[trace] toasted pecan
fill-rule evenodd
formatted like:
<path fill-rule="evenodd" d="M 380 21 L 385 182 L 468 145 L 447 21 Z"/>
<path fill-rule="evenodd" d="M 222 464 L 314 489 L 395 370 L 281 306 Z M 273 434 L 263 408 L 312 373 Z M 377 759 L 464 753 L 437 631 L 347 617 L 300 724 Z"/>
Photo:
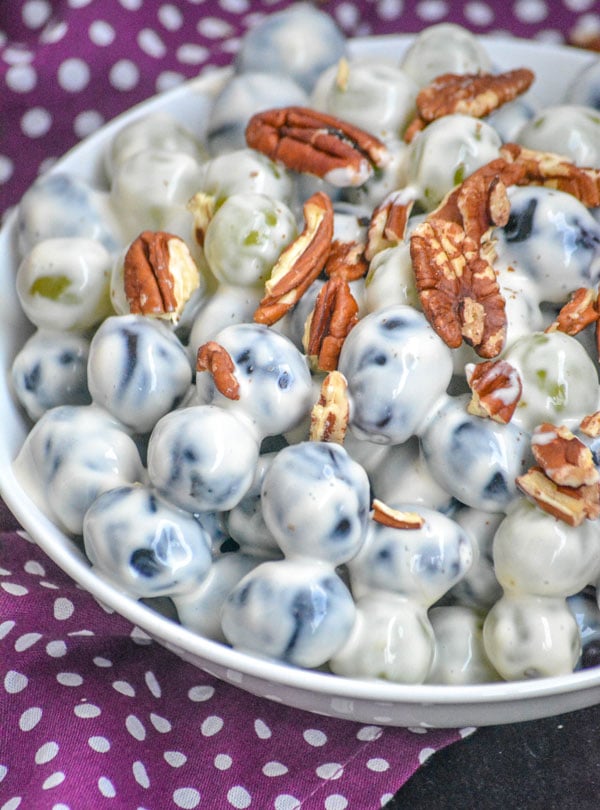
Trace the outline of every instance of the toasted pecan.
<path fill-rule="evenodd" d="M 584 485 L 592 485 L 600 482 L 600 475 L 594 463 L 593 457 L 589 448 L 569 430 L 563 426 L 557 426 L 547 423 L 543 423 L 536 427 L 533 433 L 531 442 L 532 452 L 537 463 L 548 477 L 555 483 L 562 486 L 577 487 Z"/>
<path fill-rule="evenodd" d="M 347 336 L 358 320 L 358 305 L 346 280 L 339 276 L 332 276 L 322 287 L 317 297 L 313 311 L 308 320 L 305 350 L 308 356 L 314 359 L 316 369 L 324 371 L 336 370 L 342 346 Z"/>
<path fill-rule="evenodd" d="M 347 380 L 341 372 L 335 370 L 326 375 L 321 385 L 320 395 L 311 412 L 310 429 L 309 437 L 311 441 L 322 441 L 343 444 L 349 420 L 349 403 L 347 393 Z"/>
<path fill-rule="evenodd" d="M 399 510 L 390 507 L 378 499 L 374 499 L 372 503 L 372 519 L 376 522 L 391 528 L 414 530 L 420 529 L 425 523 L 424 518 L 416 512 Z"/>
<path fill-rule="evenodd" d="M 486 417 L 503 424 L 510 422 L 522 394 L 522 383 L 518 371 L 506 360 L 486 361 L 476 364 L 468 364 L 465 368 L 467 382 L 472 392 L 472 397 L 467 407 L 468 412 L 476 416 Z"/>

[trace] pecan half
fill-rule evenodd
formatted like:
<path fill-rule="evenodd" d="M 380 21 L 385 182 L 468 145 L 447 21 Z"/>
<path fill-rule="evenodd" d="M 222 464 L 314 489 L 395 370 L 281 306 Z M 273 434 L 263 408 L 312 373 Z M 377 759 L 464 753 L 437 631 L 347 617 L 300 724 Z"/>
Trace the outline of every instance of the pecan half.
<path fill-rule="evenodd" d="M 541 468 L 532 467 L 523 475 L 516 479 L 517 485 L 527 495 L 544 511 L 574 527 L 581 525 L 585 519 L 596 520 L 600 515 L 600 486 L 596 484 L 590 486 L 570 487 L 558 485 L 545 475 Z"/>
<path fill-rule="evenodd" d="M 124 290 L 131 313 L 162 318 L 177 322 L 185 305 L 200 282 L 199 271 L 184 241 L 179 237 L 169 233 L 160 231 L 143 231 L 131 244 L 126 253 L 124 260 Z"/>
<path fill-rule="evenodd" d="M 241 397 L 239 383 L 235 376 L 235 365 L 230 355 L 225 348 L 215 341 L 210 341 L 199 347 L 197 354 L 196 370 L 199 372 L 208 371 L 213 375 L 215 385 L 222 395 L 231 400 L 237 400 Z"/>
<path fill-rule="evenodd" d="M 343 444 L 349 419 L 349 403 L 347 393 L 347 382 L 345 377 L 337 370 L 329 373 L 322 382 L 319 399 L 311 411 L 310 430 L 309 437 L 311 441 L 322 441 Z"/>
<path fill-rule="evenodd" d="M 597 438 L 600 434 L 600 410 L 586 416 L 582 420 L 580 424 L 580 431 L 591 438 Z"/>
<path fill-rule="evenodd" d="M 560 331 L 572 336 L 576 335 L 589 325 L 598 321 L 599 315 L 597 309 L 597 296 L 596 291 L 590 288 L 578 288 L 571 296 L 568 302 L 562 307 L 553 323 L 547 327 L 546 332 Z"/>
<path fill-rule="evenodd" d="M 365 251 L 365 257 L 369 262 L 379 252 L 387 248 L 399 244 L 405 237 L 408 220 L 415 201 L 413 194 L 405 189 L 390 192 L 373 211 L 370 222 L 367 235 L 367 245 Z"/>
<path fill-rule="evenodd" d="M 353 281 L 363 277 L 367 273 L 368 267 L 368 263 L 365 254 L 365 245 L 357 241 L 344 241 L 337 239 L 333 239 L 328 257 L 324 268 L 327 276 L 334 277 L 339 277 L 349 281 Z"/>
<path fill-rule="evenodd" d="M 569 430 L 563 426 L 557 426 L 547 423 L 541 423 L 533 432 L 531 443 L 532 451 L 536 462 L 553 482 L 559 485 L 573 487 L 596 484 L 600 481 L 600 476 L 594 462 L 591 450 Z"/>
<path fill-rule="evenodd" d="M 579 167 L 563 156 L 554 153 L 532 150 L 515 143 L 506 143 L 500 148 L 500 153 L 506 160 L 516 162 L 522 165 L 525 171 L 524 175 L 518 185 L 541 185 L 569 193 L 588 207 L 596 207 L 600 205 L 600 169 L 591 167 Z"/>
<path fill-rule="evenodd" d="M 306 201 L 303 208 L 305 226 L 302 232 L 280 255 L 272 270 L 271 276 L 265 285 L 265 294 L 254 314 L 254 320 L 259 323 L 271 325 L 285 315 L 300 299 L 306 290 L 322 271 L 330 251 L 333 234 L 334 218 L 333 207 L 329 196 L 322 192 L 317 192 Z"/>
<path fill-rule="evenodd" d="M 506 338 L 506 322 L 505 301 L 500 291 L 494 269 L 480 254 L 479 247 L 457 223 L 440 219 L 431 219 L 419 224 L 411 235 L 410 250 L 418 293 L 424 313 L 442 340 L 452 348 L 458 348 L 464 338 L 482 358 L 494 358 L 500 353 Z"/>
<path fill-rule="evenodd" d="M 312 314 L 308 318 L 306 327 L 305 350 L 318 370 L 331 371 L 337 368 L 340 351 L 347 336 L 358 320 L 358 305 L 346 280 L 337 275 L 328 279 L 318 294 Z"/>
<path fill-rule="evenodd" d="M 510 421 L 522 394 L 522 382 L 518 372 L 506 359 L 496 361 L 487 361 L 476 364 L 468 364 L 465 368 L 467 382 L 472 391 L 472 398 L 467 407 L 468 412 L 476 416 L 487 417 L 502 424 L 506 424 Z"/>
<path fill-rule="evenodd" d="M 463 114 L 478 118 L 484 117 L 528 90 L 535 78 L 533 72 L 525 68 L 519 68 L 498 74 L 481 73 L 473 74 L 462 74 L 446 73 L 437 77 L 419 92 L 416 99 L 417 115 L 404 132 L 404 141 L 409 142 L 429 123 L 448 114 Z"/>
<path fill-rule="evenodd" d="M 404 511 L 391 508 L 378 499 L 374 499 L 372 503 L 372 519 L 376 522 L 391 528 L 414 530 L 419 529 L 424 525 L 425 521 L 423 517 L 415 512 Z"/>
<path fill-rule="evenodd" d="M 362 184 L 371 177 L 376 168 L 381 168 L 389 163 L 389 153 L 386 146 L 379 139 L 359 128 L 333 116 L 304 107 L 293 106 L 263 111 L 252 116 L 246 128 L 246 141 L 249 146 L 284 164 L 289 169 L 316 175 L 339 187 L 357 186 Z"/>

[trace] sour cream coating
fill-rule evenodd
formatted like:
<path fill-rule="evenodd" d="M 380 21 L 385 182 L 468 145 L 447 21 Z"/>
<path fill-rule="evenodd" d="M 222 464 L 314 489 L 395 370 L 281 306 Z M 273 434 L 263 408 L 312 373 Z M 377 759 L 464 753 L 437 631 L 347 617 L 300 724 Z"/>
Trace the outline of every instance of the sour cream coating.
<path fill-rule="evenodd" d="M 121 487 L 107 491 L 95 500 L 86 513 L 83 525 L 83 536 L 86 553 L 96 570 L 136 597 L 153 597 L 186 593 L 196 588 L 208 573 L 211 565 L 210 538 L 193 516 L 178 509 L 161 498 L 151 489 L 138 485 Z"/>
<path fill-rule="evenodd" d="M 170 329 L 162 322 L 139 315 L 108 317 L 96 331 L 90 345 L 88 368 L 88 386 L 94 402 L 103 407 L 126 426 L 139 433 L 150 432 L 158 420 L 180 404 L 192 383 L 192 368 L 185 349 Z"/>
<path fill-rule="evenodd" d="M 16 396 L 32 420 L 38 420 L 47 410 L 60 405 L 85 405 L 91 402 L 87 384 L 87 368 L 89 349 L 89 339 L 83 334 L 46 329 L 37 329 L 26 342 L 15 357 L 11 370 L 11 379 Z"/>
<path fill-rule="evenodd" d="M 433 607 L 429 613 L 429 617 L 435 637 L 435 652 L 433 661 L 425 682 L 432 683 L 454 685 L 475 684 L 500 680 L 487 656 L 483 642 L 483 615 L 474 609 L 459 605 Z"/>
<path fill-rule="evenodd" d="M 436 334 L 422 314 L 407 306 L 395 305 L 365 316 L 352 330 L 343 345 L 338 367 L 347 380 L 350 404 L 350 427 L 357 437 L 384 444 L 400 444 L 419 432 L 428 414 L 444 393 L 452 375 L 452 352 Z"/>
<path fill-rule="evenodd" d="M 54 329 L 59 323 L 64 330 L 84 330 L 94 326 L 112 313 L 110 294 L 111 255 L 99 241 L 81 237 L 57 237 L 38 242 L 20 263 L 17 273 L 16 288 L 22 308 L 29 319 L 40 328 Z"/>
<path fill-rule="evenodd" d="M 261 490 L 266 473 L 276 457 L 275 452 L 261 454 L 256 466 L 252 484 L 238 504 L 227 513 L 226 522 L 228 533 L 239 545 L 242 551 L 249 555 L 268 558 L 281 556 L 281 552 L 278 544 L 264 521 L 262 510 Z"/>
<path fill-rule="evenodd" d="M 563 104 L 544 108 L 541 112 L 524 125 L 518 133 L 518 141 L 526 147 L 545 152 L 552 152 L 566 157 L 580 167 L 600 167 L 600 119 L 596 109 L 574 104 Z"/>
<path fill-rule="evenodd" d="M 247 574 L 230 593 L 223 606 L 222 625 L 225 636 L 235 648 L 300 666 L 317 667 L 326 663 L 341 647 L 351 632 L 355 615 L 355 605 L 349 591 L 330 565 L 313 559 L 288 559 L 264 562 Z"/>
<path fill-rule="evenodd" d="M 491 62 L 484 47 L 474 34 L 456 24 L 444 23 L 431 26 L 419 33 L 406 51 L 401 61 L 401 66 L 420 86 L 424 86 L 440 75 L 446 73 L 468 73 L 491 72 Z"/>
<path fill-rule="evenodd" d="M 564 100 L 570 104 L 580 105 L 600 110 L 600 62 L 596 59 L 592 59 L 588 65 L 579 72 L 567 90 Z"/>
<path fill-rule="evenodd" d="M 26 439 L 14 463 L 15 475 L 42 511 L 67 532 L 76 535 L 81 534 L 85 512 L 101 493 L 119 486 L 144 480 L 145 474 L 137 447 L 122 425 L 105 411 L 93 404 L 88 406 L 75 406 L 63 405 L 49 410 L 38 420 Z"/>

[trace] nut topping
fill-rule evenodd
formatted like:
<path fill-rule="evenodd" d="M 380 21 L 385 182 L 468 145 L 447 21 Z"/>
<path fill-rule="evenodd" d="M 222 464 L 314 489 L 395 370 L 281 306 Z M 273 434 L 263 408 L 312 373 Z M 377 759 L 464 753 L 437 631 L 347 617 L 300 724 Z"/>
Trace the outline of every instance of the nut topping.
<path fill-rule="evenodd" d="M 449 347 L 458 348 L 464 338 L 482 358 L 493 358 L 499 354 L 504 344 L 506 332 L 505 302 L 500 292 L 494 269 L 480 254 L 479 247 L 457 223 L 440 219 L 431 219 L 419 224 L 411 235 L 410 249 L 418 294 L 425 314 L 435 330 Z"/>
<path fill-rule="evenodd" d="M 549 332 L 560 331 L 572 336 L 576 335 L 589 325 L 598 321 L 599 314 L 596 308 L 597 304 L 597 295 L 594 289 L 586 288 L 578 288 L 571 296 L 569 301 L 562 307 L 553 323 L 544 331 Z"/>
<path fill-rule="evenodd" d="M 349 419 L 349 404 L 347 394 L 347 382 L 345 377 L 337 370 L 331 372 L 325 377 L 321 386 L 320 397 L 311 410 L 310 431 L 310 441 L 334 442 L 343 445 Z"/>
<path fill-rule="evenodd" d="M 592 414 L 586 415 L 582 420 L 580 424 L 580 431 L 591 438 L 597 438 L 600 434 L 600 411 L 597 411 Z"/>
<path fill-rule="evenodd" d="M 600 515 L 600 486 L 597 484 L 589 486 L 571 487 L 558 485 L 548 478 L 540 468 L 532 467 L 523 475 L 517 478 L 516 481 L 521 490 L 533 500 L 539 508 L 548 513 L 574 527 L 581 525 L 585 519 L 597 519 Z"/>
<path fill-rule="evenodd" d="M 333 116 L 303 107 L 284 107 L 257 113 L 251 118 L 246 129 L 246 143 L 251 147 L 282 163 L 291 170 L 313 174 L 339 187 L 344 187 L 361 185 L 372 176 L 374 170 L 387 164 L 389 160 L 388 150 L 381 141 L 363 130 Z"/>
<path fill-rule="evenodd" d="M 175 235 L 160 231 L 144 231 L 132 243 L 127 251 L 124 261 L 124 290 L 131 313 L 162 318 L 177 322 L 185 305 L 200 282 L 199 271 L 184 241 Z"/>
<path fill-rule="evenodd" d="M 217 201 L 214 196 L 201 192 L 197 192 L 189 201 L 186 207 L 193 217 L 194 236 L 198 244 L 203 248 L 206 229 L 216 210 L 217 206 Z"/>
<path fill-rule="evenodd" d="M 353 281 L 363 277 L 367 273 L 368 265 L 365 255 L 365 245 L 356 241 L 342 241 L 338 239 L 334 239 L 331 244 L 331 248 L 325 266 L 325 273 L 331 277 L 339 277 L 349 281 Z"/>
<path fill-rule="evenodd" d="M 270 326 L 284 316 L 288 310 L 295 305 L 313 281 L 318 277 L 324 266 L 330 251 L 333 234 L 334 214 L 330 198 L 324 192 L 317 192 L 305 202 L 303 210 L 305 221 L 304 230 L 280 255 L 272 270 L 271 276 L 265 285 L 265 294 L 254 314 L 254 321 Z"/>
<path fill-rule="evenodd" d="M 534 430 L 531 443 L 534 458 L 545 474 L 549 478 L 558 485 L 573 487 L 597 484 L 600 480 L 600 475 L 595 466 L 592 454 L 589 448 L 569 430 L 563 426 L 557 426 L 547 423 L 543 423 Z"/>
<path fill-rule="evenodd" d="M 467 412 L 477 416 L 486 417 L 503 424 L 507 424 L 510 420 L 522 395 L 522 384 L 518 370 L 505 360 L 487 361 L 477 364 L 468 364 L 465 368 L 467 381 L 472 391 L 472 398 L 467 407 Z"/>
<path fill-rule="evenodd" d="M 196 370 L 199 372 L 208 371 L 213 375 L 215 386 L 224 397 L 237 401 L 240 397 L 240 390 L 238 381 L 235 376 L 235 365 L 230 355 L 225 348 L 215 341 L 210 341 L 199 347 L 197 354 Z"/>
<path fill-rule="evenodd" d="M 369 262 L 380 251 L 398 244 L 404 239 L 408 220 L 415 201 L 412 192 L 403 189 L 389 193 L 380 204 L 373 211 L 367 234 L 367 245 L 365 251 L 365 257 Z"/>
<path fill-rule="evenodd" d="M 358 305 L 346 280 L 337 275 L 328 279 L 318 294 L 312 314 L 308 318 L 306 327 L 305 350 L 307 355 L 314 360 L 317 370 L 331 371 L 336 369 L 343 342 L 358 320 Z"/>
<path fill-rule="evenodd" d="M 404 511 L 393 509 L 378 499 L 374 499 L 372 505 L 372 519 L 376 522 L 391 528 L 414 530 L 419 529 L 424 525 L 425 521 L 423 517 L 415 512 Z"/>

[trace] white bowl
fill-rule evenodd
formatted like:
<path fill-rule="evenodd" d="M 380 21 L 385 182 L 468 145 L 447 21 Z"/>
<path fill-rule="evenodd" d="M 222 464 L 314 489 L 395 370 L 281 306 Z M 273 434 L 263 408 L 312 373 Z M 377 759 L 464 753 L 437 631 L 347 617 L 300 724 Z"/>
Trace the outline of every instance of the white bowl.
<path fill-rule="evenodd" d="M 590 706 L 600 701 L 600 667 L 560 677 L 469 686 L 407 685 L 345 678 L 269 662 L 204 639 L 122 593 L 91 570 L 89 563 L 74 542 L 59 531 L 35 506 L 19 486 L 10 466 L 29 428 L 11 393 L 8 373 L 12 359 L 31 330 L 19 306 L 14 284 L 17 261 L 15 218 L 13 214 L 0 234 L 0 358 L 4 373 L 0 382 L 0 493 L 21 524 L 53 560 L 87 591 L 141 628 L 175 654 L 215 676 L 253 694 L 313 712 L 364 723 L 398 726 L 449 727 L 501 724 L 549 716 Z M 161 96 L 151 99 L 111 122 L 75 148 L 56 164 L 52 171 L 68 171 L 94 183 L 101 182 L 101 155 L 118 129 L 140 115 L 157 110 L 166 110 L 198 133 L 202 132 L 210 99 L 230 75 L 228 70 L 213 70 Z M 590 54 L 572 49 L 508 39 L 482 38 L 497 69 L 528 66 L 538 75 L 531 95 L 544 106 L 561 97 L 576 74 L 595 58 Z M 402 35 L 354 40 L 351 45 L 353 55 L 398 60 L 411 39 Z"/>

